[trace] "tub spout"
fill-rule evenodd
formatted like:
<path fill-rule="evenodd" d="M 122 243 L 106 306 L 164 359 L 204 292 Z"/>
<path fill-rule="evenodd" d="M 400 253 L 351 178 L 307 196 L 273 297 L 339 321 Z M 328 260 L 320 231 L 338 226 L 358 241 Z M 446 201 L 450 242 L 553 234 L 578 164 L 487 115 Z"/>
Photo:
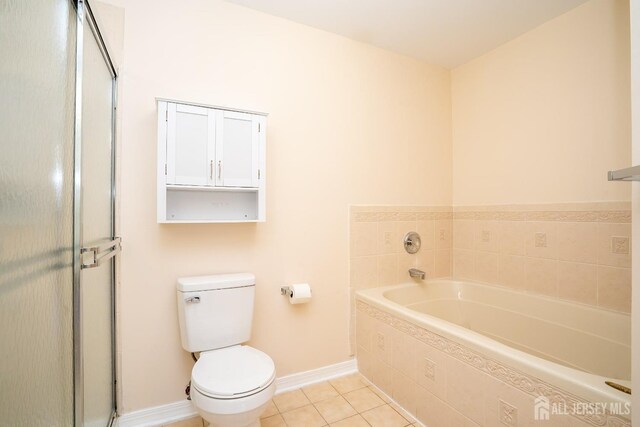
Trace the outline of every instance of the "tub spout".
<path fill-rule="evenodd" d="M 410 277 L 415 278 L 417 278 L 421 280 L 424 280 L 426 276 L 426 274 L 424 271 L 414 268 L 412 268 L 408 270 Z"/>

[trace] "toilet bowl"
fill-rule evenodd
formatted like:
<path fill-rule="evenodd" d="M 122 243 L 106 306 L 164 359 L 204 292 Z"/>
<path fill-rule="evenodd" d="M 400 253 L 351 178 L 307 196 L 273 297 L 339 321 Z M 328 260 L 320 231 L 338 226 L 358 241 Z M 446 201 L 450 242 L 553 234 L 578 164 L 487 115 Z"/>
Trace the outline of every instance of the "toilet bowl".
<path fill-rule="evenodd" d="M 275 391 L 275 368 L 272 360 L 268 355 L 248 346 L 237 345 L 221 349 L 203 352 L 192 371 L 191 395 L 192 401 L 202 418 L 212 426 L 219 427 L 232 427 L 259 426 L 259 418 L 273 396 Z"/>

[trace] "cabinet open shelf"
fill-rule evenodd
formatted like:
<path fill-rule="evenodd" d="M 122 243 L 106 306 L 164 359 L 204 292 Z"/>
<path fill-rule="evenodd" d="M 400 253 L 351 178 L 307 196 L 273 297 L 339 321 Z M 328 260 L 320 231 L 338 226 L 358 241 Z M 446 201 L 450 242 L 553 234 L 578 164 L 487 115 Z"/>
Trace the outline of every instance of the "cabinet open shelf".
<path fill-rule="evenodd" d="M 206 223 L 213 224 L 222 224 L 245 223 L 258 223 L 264 221 L 256 220 L 167 220 L 162 223 L 169 224 L 208 224 Z"/>
<path fill-rule="evenodd" d="M 173 188 L 167 187 L 165 217 L 159 222 L 187 222 L 191 223 L 204 222 L 232 222 L 255 221 L 260 220 L 258 213 L 258 191 L 193 191 L 193 189 Z"/>

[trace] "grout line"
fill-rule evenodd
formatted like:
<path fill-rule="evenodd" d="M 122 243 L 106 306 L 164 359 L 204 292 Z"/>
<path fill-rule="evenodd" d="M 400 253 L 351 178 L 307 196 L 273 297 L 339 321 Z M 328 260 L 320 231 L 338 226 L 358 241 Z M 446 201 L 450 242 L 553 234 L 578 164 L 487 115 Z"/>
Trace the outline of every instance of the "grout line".
<path fill-rule="evenodd" d="M 396 409 L 393 405 L 389 404 L 390 407 L 404 419 L 408 422 L 408 425 L 410 425 L 414 422 L 412 422 L 406 418 L 406 416 Z M 397 407 L 402 409 L 399 405 L 396 404 Z M 412 418 L 414 418 L 413 415 L 409 414 Z M 403 410 L 404 412 L 404 409 Z"/>
<path fill-rule="evenodd" d="M 384 406 L 388 406 L 403 419 L 408 423 L 404 426 L 422 425 L 417 421 L 411 421 L 400 411 L 405 411 L 412 418 L 416 418 L 409 413 L 396 402 L 365 378 L 362 374 L 358 373 L 362 379 L 363 386 L 343 393 L 339 392 L 328 379 L 326 382 L 332 389 L 336 391 L 337 395 L 320 400 L 312 403 L 309 397 L 302 388 L 296 389 L 301 391 L 309 403 L 299 407 L 290 410 L 283 413 L 273 400 L 272 401 L 277 412 L 268 417 L 260 418 L 265 419 L 278 416 L 281 418 L 283 423 L 287 426 L 289 425 L 283 415 L 289 412 L 295 411 L 308 406 L 312 406 L 326 424 L 324 426 L 329 426 L 330 424 L 319 411 L 316 405 L 323 402 L 340 397 L 347 403 L 355 413 L 354 414 L 335 421 L 334 423 L 340 422 L 346 419 L 359 416 L 369 427 L 371 424 L 362 414 L 375 410 Z M 357 410 L 343 395 L 363 389 L 366 389 L 380 399 L 382 403 L 376 406 L 367 409 L 361 412 Z M 202 425 L 204 426 L 204 421 L 201 417 Z M 384 401 L 389 399 L 389 402 Z"/>
<path fill-rule="evenodd" d="M 400 409 L 404 410 L 401 406 L 391 399 L 383 392 L 379 391 L 386 397 L 386 399 L 379 395 L 374 389 L 379 390 L 379 389 L 359 373 L 362 379 L 363 386 L 343 393 L 339 392 L 328 379 L 326 382 L 330 387 L 336 391 L 337 395 L 335 396 L 320 400 L 316 402 L 311 402 L 311 400 L 302 387 L 296 390 L 302 391 L 303 395 L 309 400 L 309 404 L 304 405 L 298 408 L 295 408 L 285 412 L 286 413 L 294 411 L 311 405 L 318 413 L 326 424 L 324 426 L 329 426 L 330 424 L 320 411 L 316 405 L 323 402 L 340 397 L 350 406 L 355 413 L 354 414 L 335 421 L 334 424 L 349 418 L 359 416 L 365 421 L 367 425 L 371 426 L 371 425 L 362 414 L 384 406 L 388 406 L 403 419 L 408 423 L 405 426 L 412 426 L 413 422 L 409 420 L 397 409 L 392 405 L 396 405 Z M 382 403 L 376 406 L 367 409 L 361 412 L 357 411 L 349 401 L 343 395 L 362 389 L 367 389 L 381 400 Z M 285 425 L 289 426 L 278 406 L 273 402 L 275 407 L 278 412 L 270 416 L 280 416 Z M 385 402 L 385 400 L 389 400 L 389 402 Z M 413 418 L 413 414 L 409 416 Z"/>

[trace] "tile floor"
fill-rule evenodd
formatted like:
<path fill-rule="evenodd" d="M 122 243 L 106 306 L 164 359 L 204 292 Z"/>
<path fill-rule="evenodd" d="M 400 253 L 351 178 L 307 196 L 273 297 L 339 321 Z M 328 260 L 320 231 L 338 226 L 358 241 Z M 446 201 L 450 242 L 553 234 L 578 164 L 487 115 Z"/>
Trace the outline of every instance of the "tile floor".
<path fill-rule="evenodd" d="M 347 427 L 401 427 L 419 425 L 414 418 L 394 403 L 389 401 L 382 393 L 359 374 L 353 374 L 276 395 L 261 417 L 261 427 L 319 427 L 324 426 Z M 166 427 L 203 427 L 203 422 L 201 418 L 197 417 L 167 425 Z"/>

